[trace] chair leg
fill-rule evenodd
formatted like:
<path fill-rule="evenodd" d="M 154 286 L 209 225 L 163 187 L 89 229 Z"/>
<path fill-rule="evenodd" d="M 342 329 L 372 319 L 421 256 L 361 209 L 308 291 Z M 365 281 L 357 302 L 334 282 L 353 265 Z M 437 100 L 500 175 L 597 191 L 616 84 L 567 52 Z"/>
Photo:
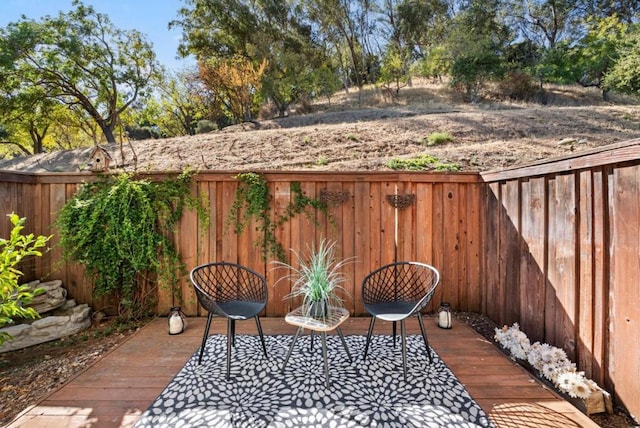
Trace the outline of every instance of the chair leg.
<path fill-rule="evenodd" d="M 330 386 L 329 369 L 328 360 L 327 349 L 326 336 L 326 332 L 322 330 L 321 334 L 322 348 L 324 363 L 326 386 L 328 389 Z"/>
<path fill-rule="evenodd" d="M 226 374 L 226 379 L 229 380 L 230 378 L 230 370 L 231 350 L 234 339 L 233 335 L 234 329 L 234 320 L 228 318 L 227 327 L 227 351 Z"/>
<path fill-rule="evenodd" d="M 260 337 L 265 358 L 268 358 L 267 353 L 266 346 L 263 333 L 261 326 L 260 319 L 259 321 L 259 316 L 256 316 L 255 318 L 258 332 Z"/>
<path fill-rule="evenodd" d="M 427 336 L 423 321 L 423 319 L 420 312 L 418 312 L 417 315 L 418 320 L 420 328 L 425 344 L 427 354 L 429 358 L 429 362 L 432 364 L 433 363 L 432 358 L 431 351 L 429 345 Z"/>
<path fill-rule="evenodd" d="M 367 338 L 364 351 L 363 360 L 365 360 L 367 356 L 369 345 L 375 322 L 376 317 L 372 315 L 371 319 L 370 324 L 368 331 Z"/>
<path fill-rule="evenodd" d="M 392 323 L 392 328 L 393 344 L 394 349 L 396 346 L 397 325 L 397 324 L 396 320 L 395 322 L 394 320 Z"/>
<path fill-rule="evenodd" d="M 234 348 L 235 346 L 235 320 L 230 318 L 231 326 L 231 332 L 232 344 Z"/>
<path fill-rule="evenodd" d="M 315 332 L 313 331 L 314 330 L 310 331 L 310 351 L 313 351 L 314 343 Z"/>
<path fill-rule="evenodd" d="M 203 355 L 205 348 L 211 323 L 212 321 L 213 314 L 210 312 L 208 315 L 205 329 L 204 333 L 201 347 L 198 361 L 198 365 L 200 365 L 202 361 Z"/>
<path fill-rule="evenodd" d="M 407 359 L 406 340 L 406 336 L 405 321 L 404 319 L 400 321 L 401 327 L 401 343 L 402 349 L 403 369 L 404 379 L 406 383 L 407 381 Z"/>
<path fill-rule="evenodd" d="M 282 368 L 281 373 L 284 373 L 285 368 L 292 353 L 294 346 L 299 335 L 302 330 L 302 327 L 299 327 L 296 331 L 295 336 L 294 334 L 293 340 L 290 346 L 283 365 Z"/>

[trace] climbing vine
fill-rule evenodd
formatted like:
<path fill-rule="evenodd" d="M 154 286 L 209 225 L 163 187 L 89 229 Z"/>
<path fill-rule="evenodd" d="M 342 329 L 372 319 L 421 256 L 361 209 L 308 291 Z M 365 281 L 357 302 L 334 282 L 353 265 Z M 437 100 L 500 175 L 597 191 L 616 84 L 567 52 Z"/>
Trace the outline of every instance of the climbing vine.
<path fill-rule="evenodd" d="M 270 215 L 271 197 L 267 183 L 262 175 L 251 172 L 238 174 L 234 177 L 239 183 L 227 222 L 233 226 L 236 233 L 241 233 L 252 220 L 256 220 L 261 234 L 261 240 L 257 244 L 261 246 L 264 261 L 270 254 L 283 262 L 286 258 L 286 254 L 281 244 L 277 241 L 276 230 L 296 215 L 302 213 L 318 227 L 319 224 L 311 212 L 306 209 L 311 208 L 324 212 L 333 224 L 333 219 L 325 203 L 319 200 L 310 198 L 303 193 L 300 182 L 291 182 L 291 190 L 293 197 L 282 213 L 273 222 Z"/>
<path fill-rule="evenodd" d="M 95 296 L 113 295 L 119 303 L 119 315 L 126 319 L 135 319 L 147 315 L 155 302 L 152 294 L 145 285 L 151 283 L 153 290 L 158 283 L 173 287 L 186 270 L 177 251 L 170 238 L 185 207 L 196 211 L 203 226 L 208 227 L 209 218 L 203 201 L 191 194 L 189 187 L 193 173 L 188 171 L 175 178 L 157 182 L 135 179 L 129 174 L 107 177 L 100 181 L 87 184 L 62 208 L 57 221 L 64 258 L 83 264 L 92 280 Z M 173 292 L 180 298 L 179 290 L 172 288 Z"/>

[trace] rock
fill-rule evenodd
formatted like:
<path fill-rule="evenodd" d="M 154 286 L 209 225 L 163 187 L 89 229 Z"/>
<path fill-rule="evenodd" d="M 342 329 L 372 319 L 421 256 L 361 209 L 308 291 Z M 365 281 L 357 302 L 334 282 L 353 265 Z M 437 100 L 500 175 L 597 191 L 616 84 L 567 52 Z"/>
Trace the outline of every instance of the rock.
<path fill-rule="evenodd" d="M 27 284 L 32 290 L 39 288 L 44 289 L 45 292 L 33 298 L 33 300 L 27 305 L 41 314 L 49 312 L 63 305 L 66 299 L 67 293 L 66 289 L 62 288 L 62 281 L 60 280 L 48 281 L 50 282 L 41 283 L 38 281 L 33 281 Z"/>
<path fill-rule="evenodd" d="M 563 139 L 556 144 L 559 146 L 571 146 L 577 142 L 577 140 L 573 138 L 565 138 Z"/>
<path fill-rule="evenodd" d="M 51 281 L 43 284 L 36 280 L 26 284 L 33 289 L 40 287 L 45 289 L 45 293 L 39 297 L 43 297 L 37 302 L 32 302 L 32 308 L 43 308 L 45 312 L 49 311 L 50 315 L 34 320 L 25 320 L 21 323 L 0 329 L 0 331 L 8 333 L 12 338 L 0 345 L 0 353 L 11 351 L 54 340 L 74 334 L 91 326 L 91 308 L 86 304 L 77 305 L 75 300 L 66 298 L 67 294 L 60 281 Z"/>

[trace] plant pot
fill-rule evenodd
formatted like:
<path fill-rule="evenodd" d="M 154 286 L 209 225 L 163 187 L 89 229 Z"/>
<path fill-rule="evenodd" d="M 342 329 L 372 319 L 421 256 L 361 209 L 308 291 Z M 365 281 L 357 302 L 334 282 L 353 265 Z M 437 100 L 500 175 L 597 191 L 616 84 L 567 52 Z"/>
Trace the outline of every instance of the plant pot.
<path fill-rule="evenodd" d="M 328 314 L 328 305 L 327 300 L 323 300 L 319 301 L 310 302 L 308 308 L 308 316 L 316 318 L 326 318 Z"/>

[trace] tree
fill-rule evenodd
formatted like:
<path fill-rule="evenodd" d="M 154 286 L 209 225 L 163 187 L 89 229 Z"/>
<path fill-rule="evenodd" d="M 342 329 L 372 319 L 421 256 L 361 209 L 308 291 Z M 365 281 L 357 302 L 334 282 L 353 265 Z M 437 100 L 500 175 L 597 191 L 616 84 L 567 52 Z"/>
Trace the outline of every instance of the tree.
<path fill-rule="evenodd" d="M 619 91 L 625 93 L 638 95 L 640 92 L 640 73 L 637 72 L 640 70 L 640 28 L 636 26 L 626 35 L 619 51 L 619 58 L 615 64 L 605 73 L 603 84 L 605 88 Z"/>
<path fill-rule="evenodd" d="M 6 29 L 0 30 L 0 70 L 5 78 L 0 82 L 0 86 L 6 89 L 6 82 L 10 82 L 12 91 L 23 94 L 37 87 L 36 97 L 41 103 L 46 99 L 53 99 L 64 104 L 74 111 L 87 115 L 97 123 L 108 142 L 115 142 L 114 130 L 119 124 L 119 116 L 138 99 L 146 96 L 150 81 L 159 76 L 160 68 L 151 46 L 138 31 L 122 31 L 113 26 L 106 15 L 98 13 L 91 7 L 86 7 L 78 0 L 73 1 L 75 9 L 68 13 L 61 13 L 56 17 L 46 16 L 38 22 L 24 18 L 18 22 L 9 24 Z"/>
<path fill-rule="evenodd" d="M 10 75 L 6 75 L 2 87 L 0 87 L 0 119 L 11 132 L 7 135 L 8 139 L 1 144 L 11 145 L 25 155 L 30 155 L 43 152 L 47 133 L 52 123 L 52 115 L 58 103 L 54 100 L 48 97 L 43 88 L 36 86 L 20 88 L 20 83 Z"/>
<path fill-rule="evenodd" d="M 379 81 L 394 100 L 398 97 L 400 89 L 408 84 L 409 76 L 406 63 L 403 60 L 401 53 L 394 49 L 388 49 L 385 54 L 382 61 L 381 74 Z"/>
<path fill-rule="evenodd" d="M 33 308 L 25 307 L 36 295 L 42 293 L 42 289 L 33 290 L 27 285 L 18 286 L 18 281 L 23 274 L 17 267 L 26 257 L 43 255 L 39 249 L 45 246 L 50 237 L 40 236 L 36 237 L 32 234 L 22 235 L 26 218 L 21 218 L 13 213 L 8 216 L 13 226 L 13 228 L 8 239 L 0 238 L 0 327 L 14 323 L 14 319 L 25 318 L 36 319 L 39 315 Z M 0 345 L 12 337 L 5 332 L 0 332 Z"/>
<path fill-rule="evenodd" d="M 476 100 L 479 95 L 479 90 L 487 80 L 501 77 L 504 71 L 503 50 L 510 35 L 508 29 L 497 20 L 497 11 L 498 1 L 473 0 L 454 18 L 446 45 L 452 57 L 450 86 L 463 89 L 468 100 Z"/>
<path fill-rule="evenodd" d="M 367 79 L 366 66 L 366 57 L 373 52 L 368 47 L 368 38 L 372 32 L 368 17 L 373 3 L 366 0 L 361 0 L 354 2 L 347 0 L 307 0 L 305 6 L 310 19 L 319 30 L 319 34 L 326 43 L 332 46 L 336 55 L 343 59 L 342 48 L 344 47 L 348 53 L 349 63 L 341 62 L 344 84 L 347 89 L 351 78 L 359 89 Z"/>
<path fill-rule="evenodd" d="M 575 80 L 584 86 L 593 86 L 601 88 L 604 76 L 611 67 L 615 64 L 619 57 L 619 50 L 622 45 L 626 34 L 628 30 L 628 26 L 620 21 L 616 16 L 612 16 L 597 20 L 589 20 L 587 25 L 589 30 L 585 36 L 578 45 L 571 61 L 574 70 Z"/>
<path fill-rule="evenodd" d="M 442 0 L 401 0 L 397 6 L 397 15 L 399 35 L 412 50 L 416 58 L 423 58 L 429 55 L 434 48 L 440 45 L 445 40 L 447 32 L 450 27 L 452 18 L 449 13 L 449 9 L 446 2 Z"/>
<path fill-rule="evenodd" d="M 188 0 L 186 7 L 180 9 L 181 19 L 171 22 L 170 27 L 182 27 L 183 40 L 179 50 L 183 55 L 192 54 L 202 62 L 222 64 L 226 61 L 235 61 L 239 58 L 243 58 L 258 69 L 265 62 L 267 66 L 261 77 L 261 95 L 261 99 L 274 101 L 282 117 L 290 104 L 313 92 L 314 70 L 327 65 L 328 61 L 324 48 L 314 38 L 314 34 L 301 8 L 294 0 L 272 0 L 257 2 L 247 2 L 240 0 Z"/>
<path fill-rule="evenodd" d="M 255 103 L 255 96 L 259 93 L 261 78 L 267 65 L 266 61 L 256 67 L 253 63 L 241 56 L 236 56 L 226 59 L 219 59 L 213 58 L 208 61 L 200 61 L 199 66 L 199 74 L 211 97 L 212 104 L 223 114 L 231 118 L 235 123 L 252 120 Z"/>
<path fill-rule="evenodd" d="M 553 50 L 559 42 L 566 40 L 576 40 L 582 29 L 581 23 L 585 17 L 584 13 L 583 0 L 506 0 L 501 8 L 507 16 L 507 20 L 513 25 L 514 30 L 525 38 L 548 50 Z"/>

